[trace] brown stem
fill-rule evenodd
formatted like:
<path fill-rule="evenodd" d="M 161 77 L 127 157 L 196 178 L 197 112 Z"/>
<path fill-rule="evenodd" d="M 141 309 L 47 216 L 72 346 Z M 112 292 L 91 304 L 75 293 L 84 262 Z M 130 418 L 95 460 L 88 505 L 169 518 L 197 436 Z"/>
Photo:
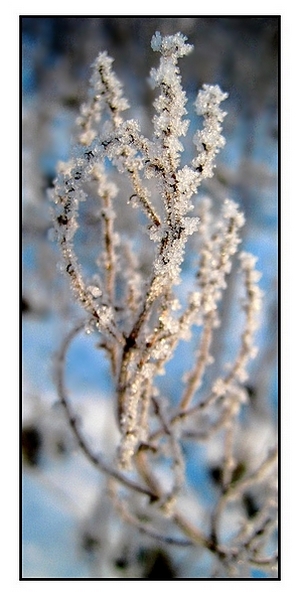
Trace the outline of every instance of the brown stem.
<path fill-rule="evenodd" d="M 73 329 L 69 333 L 63 342 L 57 356 L 56 366 L 57 374 L 57 390 L 60 401 L 63 406 L 66 413 L 69 425 L 77 441 L 80 448 L 89 461 L 102 472 L 112 477 L 128 488 L 139 493 L 148 495 L 152 500 L 157 495 L 148 488 L 140 485 L 135 482 L 116 470 L 105 462 L 100 454 L 93 453 L 84 436 L 79 427 L 79 420 L 73 412 L 67 396 L 64 379 L 64 375 L 66 364 L 66 357 L 67 351 L 72 341 L 76 336 L 85 326 L 85 322 L 81 322 Z"/>
<path fill-rule="evenodd" d="M 204 324 L 203 333 L 201 336 L 201 343 L 197 358 L 194 369 L 190 376 L 179 407 L 184 410 L 188 407 L 192 399 L 202 382 L 203 375 L 205 371 L 210 353 L 213 331 L 212 323 L 214 318 L 214 313 L 207 316 Z"/>

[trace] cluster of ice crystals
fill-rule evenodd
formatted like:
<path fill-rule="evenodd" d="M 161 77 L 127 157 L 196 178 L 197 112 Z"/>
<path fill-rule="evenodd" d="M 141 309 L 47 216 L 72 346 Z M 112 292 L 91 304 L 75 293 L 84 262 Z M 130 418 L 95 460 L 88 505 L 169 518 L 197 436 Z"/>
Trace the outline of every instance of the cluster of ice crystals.
<path fill-rule="evenodd" d="M 239 230 L 244 224 L 244 217 L 238 209 L 238 205 L 232 201 L 226 200 L 223 205 L 220 220 L 216 222 L 212 229 L 211 233 L 203 244 L 201 252 L 201 262 L 198 277 L 200 286 L 202 290 L 202 306 L 203 310 L 206 314 L 217 310 L 217 304 L 221 297 L 223 291 L 226 287 L 226 275 L 228 275 L 231 269 L 231 258 L 236 252 L 240 241 L 239 234 Z M 219 319 L 216 317 L 216 325 Z"/>
<path fill-rule="evenodd" d="M 157 360 L 165 359 L 168 356 L 169 352 L 169 342 L 165 339 L 161 339 L 154 347 L 152 351 L 153 358 Z"/>
<path fill-rule="evenodd" d="M 257 258 L 250 253 L 249 253 L 243 251 L 239 254 L 240 266 L 245 276 L 246 284 L 246 298 L 244 304 L 245 311 L 248 312 L 249 329 L 249 333 L 257 329 L 258 323 L 257 314 L 261 309 L 262 300 L 263 294 L 258 284 L 261 277 L 261 273 L 255 269 Z M 255 354 L 255 350 L 253 350 L 253 358 Z"/>
<path fill-rule="evenodd" d="M 166 314 L 162 315 L 159 319 L 163 326 L 164 330 L 168 332 L 168 334 L 172 335 L 176 335 L 178 333 L 179 327 L 179 321 L 172 315 L 167 312 Z"/>
<path fill-rule="evenodd" d="M 215 166 L 215 158 L 220 149 L 224 146 L 225 140 L 221 133 L 222 129 L 221 123 L 222 123 L 227 113 L 220 109 L 220 103 L 228 97 L 228 94 L 221 91 L 218 85 L 203 85 L 203 89 L 198 94 L 195 104 L 197 114 L 203 116 L 204 120 L 204 125 L 202 130 L 198 130 L 194 137 L 194 143 L 196 146 L 199 154 L 193 161 L 193 165 L 200 173 L 202 178 L 209 178 L 213 176 L 213 169 Z"/>
<path fill-rule="evenodd" d="M 227 113 L 223 111 L 219 108 L 221 102 L 228 98 L 228 93 L 223 93 L 218 85 L 212 85 L 204 84 L 202 90 L 199 91 L 195 102 L 196 110 L 197 114 L 205 116 L 209 115 L 209 117 L 213 118 L 220 122 L 222 122 Z"/>
<path fill-rule="evenodd" d="M 89 286 L 87 287 L 87 291 L 91 294 L 93 298 L 97 299 L 97 298 L 101 297 L 102 293 L 101 289 L 97 286 L 92 285 L 94 286 Z"/>
<path fill-rule="evenodd" d="M 193 205 L 187 201 L 192 195 L 196 193 L 199 185 L 199 176 L 197 172 L 196 172 L 190 167 L 186 165 L 182 169 L 177 172 L 177 177 L 178 189 L 181 195 L 185 197 L 187 206 L 186 211 L 193 209 Z"/>
<path fill-rule="evenodd" d="M 218 397 L 223 396 L 226 392 L 228 387 L 227 386 L 225 382 L 222 378 L 218 378 L 214 383 L 212 389 L 213 394 Z"/>
<path fill-rule="evenodd" d="M 156 32 L 152 38 L 151 42 L 151 46 L 154 51 L 158 51 L 164 56 L 169 56 L 175 59 L 182 57 L 189 54 L 193 49 L 193 45 L 186 43 L 187 39 L 184 35 L 179 32 L 174 35 L 162 37 L 160 32 Z"/>
<path fill-rule="evenodd" d="M 132 461 L 135 451 L 138 440 L 136 433 L 134 432 L 126 431 L 125 437 L 120 445 L 119 450 L 118 462 L 121 469 L 128 470 L 132 469 Z"/>
<path fill-rule="evenodd" d="M 135 374 L 135 380 L 131 382 L 126 393 L 123 407 L 123 411 L 120 418 L 120 428 L 122 432 L 122 441 L 120 445 L 119 452 L 118 462 L 121 469 L 128 470 L 132 469 L 132 460 L 138 443 L 147 432 L 147 428 L 141 424 L 141 420 L 143 400 L 142 397 L 144 383 L 150 378 L 151 370 L 153 374 L 152 365 L 148 363 L 143 369 L 140 374 Z M 133 366 L 133 370 L 137 371 Z"/>
<path fill-rule="evenodd" d="M 178 137 L 185 135 L 188 127 L 188 121 L 183 121 L 182 116 L 187 112 L 184 108 L 185 100 L 183 94 L 180 102 L 175 102 L 167 108 L 160 110 L 158 104 L 154 105 L 158 108 L 159 113 L 153 117 L 154 131 L 155 135 L 157 138 L 162 140 L 164 148 L 168 150 L 173 159 L 175 164 L 178 165 L 179 161 L 178 153 L 183 152 L 183 146 Z M 165 157 L 163 153 L 161 157 Z"/>
<path fill-rule="evenodd" d="M 114 313 L 112 308 L 108 306 L 104 305 L 101 308 L 101 324 L 105 327 L 109 327 L 110 323 L 113 321 L 114 317 Z"/>
<path fill-rule="evenodd" d="M 129 104 L 127 99 L 123 97 L 122 85 L 112 69 L 112 65 L 114 61 L 106 52 L 100 52 L 93 65 L 94 72 L 91 78 L 91 84 L 96 93 L 100 94 L 106 94 L 106 98 L 108 105 L 116 111 L 121 112 L 129 108 Z"/>
<path fill-rule="evenodd" d="M 111 197 L 109 199 L 114 199 L 117 195 L 119 191 L 118 186 L 107 177 L 103 163 L 94 163 L 91 173 L 94 179 L 98 181 L 98 192 L 100 197 L 107 196 Z M 110 212 L 106 214 L 108 214 L 110 218 L 115 218 L 115 211 L 110 206 Z M 102 209 L 108 209 L 108 207 L 103 205 Z"/>
<path fill-rule="evenodd" d="M 121 113 L 129 107 L 128 101 L 123 97 L 122 86 L 112 69 L 113 59 L 105 52 L 101 52 L 96 59 L 93 65 L 93 73 L 90 80 L 90 96 L 88 102 L 82 105 L 77 122 L 80 131 L 79 136 L 80 143 L 85 146 L 90 146 L 99 133 L 100 129 L 108 131 L 121 124 L 122 120 Z M 100 128 L 102 116 L 105 109 L 109 114 L 112 119 L 113 127 L 108 120 Z"/>
<path fill-rule="evenodd" d="M 158 68 L 152 68 L 150 72 L 150 78 L 153 88 L 159 87 L 161 92 L 155 101 L 154 106 L 157 112 L 153 119 L 154 129 L 154 136 L 161 141 L 161 145 L 165 151 L 162 157 L 165 163 L 165 168 L 167 172 L 169 168 L 168 161 L 177 166 L 179 162 L 178 153 L 182 151 L 183 147 L 179 140 L 180 137 L 185 135 L 189 125 L 189 121 L 181 119 L 187 112 L 184 106 L 187 102 L 186 95 L 181 85 L 181 79 L 177 65 L 177 59 L 187 54 L 192 50 L 192 46 L 185 45 L 185 37 L 180 34 L 162 38 L 160 34 L 156 33 L 152 40 L 152 46 L 156 51 L 160 51 L 162 55 Z"/>
<path fill-rule="evenodd" d="M 171 283 L 172 284 L 179 284 L 179 277 L 181 270 L 181 264 L 184 258 L 184 249 L 188 236 L 194 233 L 198 226 L 198 219 L 196 218 L 184 218 L 183 223 L 184 227 L 178 229 L 173 232 L 176 236 L 175 241 L 171 231 L 169 231 L 163 235 L 164 242 L 163 246 L 154 262 L 154 269 L 155 273 L 161 280 L 162 287 L 164 287 Z"/>

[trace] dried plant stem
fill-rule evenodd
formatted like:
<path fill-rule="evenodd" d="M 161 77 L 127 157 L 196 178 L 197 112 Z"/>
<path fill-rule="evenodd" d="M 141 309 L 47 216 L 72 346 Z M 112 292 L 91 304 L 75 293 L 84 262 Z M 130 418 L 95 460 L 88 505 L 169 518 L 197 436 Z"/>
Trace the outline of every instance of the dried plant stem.
<path fill-rule="evenodd" d="M 210 313 L 205 318 L 201 339 L 201 343 L 193 372 L 189 374 L 187 385 L 180 404 L 180 409 L 186 410 L 190 404 L 196 392 L 201 385 L 203 375 L 206 369 L 210 354 L 210 349 L 212 341 L 213 331 L 213 322 L 215 318 L 214 313 Z"/>
<path fill-rule="evenodd" d="M 228 502 L 241 497 L 246 490 L 261 481 L 265 480 L 269 473 L 276 463 L 277 459 L 277 449 L 274 449 L 258 468 L 252 473 L 233 484 L 230 484 L 221 496 L 212 514 L 212 533 L 217 542 L 218 540 L 220 519 L 223 512 L 228 503 Z"/>
<path fill-rule="evenodd" d="M 135 456 L 135 461 L 138 472 L 144 482 L 155 495 L 156 493 L 154 500 L 159 500 L 163 494 L 162 489 L 149 464 L 148 459 L 148 454 L 142 446 L 141 446 Z"/>
<path fill-rule="evenodd" d="M 85 327 L 85 322 L 81 322 L 70 331 L 63 342 L 56 358 L 56 377 L 57 393 L 60 401 L 66 413 L 68 422 L 71 429 L 81 450 L 91 463 L 102 472 L 116 479 L 123 485 L 130 489 L 142 494 L 146 495 L 153 499 L 157 495 L 146 487 L 139 485 L 105 462 L 101 455 L 93 453 L 85 437 L 80 428 L 80 423 L 78 418 L 73 412 L 67 396 L 64 378 L 66 366 L 65 363 L 66 355 L 72 341 Z"/>
<path fill-rule="evenodd" d="M 142 533 L 160 542 L 167 544 L 185 547 L 193 545 L 193 541 L 178 538 L 159 533 L 146 523 L 140 520 L 130 512 L 126 503 L 117 495 L 117 484 L 112 479 L 108 483 L 108 492 L 111 500 L 120 517 L 127 523 L 133 526 Z"/>

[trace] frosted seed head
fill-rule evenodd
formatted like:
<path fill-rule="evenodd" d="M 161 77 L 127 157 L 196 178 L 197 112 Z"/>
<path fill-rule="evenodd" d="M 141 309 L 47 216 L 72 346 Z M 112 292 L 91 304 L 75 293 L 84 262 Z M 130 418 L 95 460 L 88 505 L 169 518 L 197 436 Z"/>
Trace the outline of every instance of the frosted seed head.
<path fill-rule="evenodd" d="M 199 91 L 195 102 L 196 112 L 198 115 L 202 115 L 209 114 L 215 117 L 217 120 L 222 121 L 226 114 L 226 112 L 222 112 L 219 107 L 220 103 L 228 97 L 228 93 L 223 93 L 218 85 L 212 85 L 204 84 L 201 91 Z"/>
<path fill-rule="evenodd" d="M 185 43 L 188 38 L 181 33 L 176 33 L 175 35 L 163 37 L 161 36 L 160 32 L 157 31 L 152 38 L 151 42 L 151 46 L 154 51 L 159 51 L 165 57 L 169 56 L 173 56 L 176 58 L 182 57 L 189 54 L 193 49 L 193 45 Z"/>

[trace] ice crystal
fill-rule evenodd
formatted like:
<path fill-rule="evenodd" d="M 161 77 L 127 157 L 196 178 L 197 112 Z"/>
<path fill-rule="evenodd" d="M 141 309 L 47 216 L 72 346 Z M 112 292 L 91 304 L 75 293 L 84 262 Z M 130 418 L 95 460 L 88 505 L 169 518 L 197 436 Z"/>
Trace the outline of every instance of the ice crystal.
<path fill-rule="evenodd" d="M 159 51 L 164 56 L 169 56 L 173 59 L 187 55 L 192 51 L 193 47 L 191 44 L 186 44 L 187 39 L 184 35 L 180 33 L 170 36 L 162 37 L 160 32 L 156 32 L 152 38 L 151 42 L 151 46 L 154 51 Z"/>

